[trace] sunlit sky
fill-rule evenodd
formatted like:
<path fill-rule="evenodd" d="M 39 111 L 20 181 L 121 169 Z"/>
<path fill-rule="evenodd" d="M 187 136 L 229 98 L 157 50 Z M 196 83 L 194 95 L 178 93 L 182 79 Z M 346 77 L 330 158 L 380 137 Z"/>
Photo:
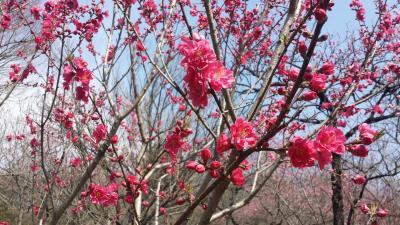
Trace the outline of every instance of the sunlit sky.
<path fill-rule="evenodd" d="M 355 20 L 355 12 L 350 9 L 349 5 L 352 0 L 336 0 L 335 5 L 332 11 L 327 14 L 329 18 L 324 28 L 323 32 L 331 34 L 343 34 L 347 29 L 353 30 L 357 27 L 357 23 Z M 5 106 L 3 106 L 0 112 L 3 115 L 0 119 L 0 126 L 2 126 L 2 122 L 7 121 L 14 121 L 18 118 L 24 118 L 27 112 L 24 108 L 31 108 L 35 103 L 30 100 L 24 99 L 32 94 L 31 93 L 27 93 L 20 90 L 17 90 L 9 100 Z M 361 1 L 366 9 L 366 20 L 368 25 L 373 22 L 376 17 L 374 10 L 374 4 L 372 0 L 361 0 Z M 99 36 L 101 37 L 95 37 L 94 42 L 98 52 L 104 52 L 106 44 L 106 38 Z M 85 0 L 79 0 L 80 4 L 88 3 L 91 1 Z M 111 0 L 106 0 L 106 7 L 111 6 Z M 40 93 L 33 93 L 38 97 Z M 389 0 L 389 3 L 395 1 L 397 0 Z"/>

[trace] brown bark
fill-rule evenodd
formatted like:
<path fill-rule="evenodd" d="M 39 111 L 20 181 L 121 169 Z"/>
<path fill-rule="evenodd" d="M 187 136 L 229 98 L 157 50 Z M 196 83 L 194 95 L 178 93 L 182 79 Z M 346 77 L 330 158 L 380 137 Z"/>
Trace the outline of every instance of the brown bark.
<path fill-rule="evenodd" d="M 342 186 L 342 181 L 341 177 L 342 173 L 342 163 L 341 156 L 336 154 L 333 154 L 333 156 L 332 167 L 334 171 L 331 176 L 332 194 L 332 199 L 333 221 L 333 225 L 344 225 L 343 201 Z"/>

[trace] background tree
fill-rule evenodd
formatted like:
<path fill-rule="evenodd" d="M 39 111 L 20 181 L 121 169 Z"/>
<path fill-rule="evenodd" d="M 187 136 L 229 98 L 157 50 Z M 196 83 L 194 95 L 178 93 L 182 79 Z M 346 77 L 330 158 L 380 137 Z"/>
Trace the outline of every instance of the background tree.
<path fill-rule="evenodd" d="M 5 127 L 2 145 L 2 167 L 3 199 L 19 209 L 20 215 L 15 223 L 50 224 L 230 224 L 257 224 L 258 219 L 270 224 L 355 224 L 398 223 L 397 191 L 399 154 L 394 149 L 398 146 L 400 70 L 398 52 L 400 17 L 398 13 L 399 3 L 380 0 L 374 1 L 375 13 L 369 19 L 363 4 L 356 0 L 349 2 L 349 7 L 354 10 L 356 27 L 337 36 L 325 32 L 335 3 L 328 0 L 253 1 L 182 1 L 124 0 L 106 1 L 48 0 L 39 6 L 23 7 L 14 0 L 3 4 L 12 6 L 21 27 L 33 35 L 34 49 L 28 56 L 16 55 L 20 65 L 9 66 L 7 84 L 22 85 L 33 106 L 23 108 L 24 120 L 8 120 L 17 128 Z M 2 26 L 8 33 L 13 20 L 3 9 Z M 7 93 L 2 102 L 9 101 Z M 27 218 L 20 212 L 30 213 Z"/>

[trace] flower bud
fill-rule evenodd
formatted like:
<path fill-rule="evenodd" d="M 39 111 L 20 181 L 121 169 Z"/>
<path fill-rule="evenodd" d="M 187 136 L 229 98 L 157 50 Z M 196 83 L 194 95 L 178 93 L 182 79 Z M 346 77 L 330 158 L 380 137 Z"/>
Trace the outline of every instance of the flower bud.
<path fill-rule="evenodd" d="M 202 173 L 205 172 L 205 168 L 204 165 L 200 164 L 199 164 L 195 167 L 195 171 L 198 173 Z"/>

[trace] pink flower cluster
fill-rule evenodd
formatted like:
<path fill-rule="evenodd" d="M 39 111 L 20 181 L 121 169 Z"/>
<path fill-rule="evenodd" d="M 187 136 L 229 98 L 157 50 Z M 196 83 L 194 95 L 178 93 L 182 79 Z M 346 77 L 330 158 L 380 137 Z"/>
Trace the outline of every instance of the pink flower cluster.
<path fill-rule="evenodd" d="M 301 100 L 309 101 L 313 100 L 317 98 L 317 93 L 325 91 L 328 82 L 329 76 L 334 74 L 335 72 L 334 64 L 330 62 L 325 62 L 319 69 L 315 71 L 310 67 L 308 67 L 304 75 L 304 80 L 309 83 L 309 87 L 311 90 L 306 92 L 301 96 Z M 287 70 L 283 68 L 280 72 L 284 75 L 286 75 L 288 80 L 293 81 L 297 81 L 299 74 L 299 70 L 296 68 L 291 68 Z M 307 51 L 307 47 L 304 42 L 305 41 L 300 41 L 298 44 L 299 51 L 302 56 L 306 56 L 305 55 Z M 280 91 L 278 88 L 278 93 Z"/>
<path fill-rule="evenodd" d="M 381 218 L 383 218 L 389 215 L 390 214 L 389 210 L 388 210 L 384 208 L 378 208 L 375 206 L 370 208 L 367 204 L 363 203 L 361 204 L 360 205 L 360 209 L 362 213 L 367 214 L 371 216 L 375 216 Z M 378 224 L 376 220 L 376 218 L 374 218 L 372 225 L 376 225 Z"/>
<path fill-rule="evenodd" d="M 257 142 L 258 141 L 258 137 L 254 130 L 254 129 L 253 125 L 242 118 L 238 118 L 232 126 L 231 125 L 230 132 L 231 130 L 233 144 L 238 151 L 248 149 L 254 146 Z"/>
<path fill-rule="evenodd" d="M 366 145 L 368 145 L 372 143 L 375 139 L 377 137 L 378 133 L 377 131 L 369 127 L 369 125 L 365 123 L 362 123 L 358 128 L 360 135 L 361 142 Z"/>
<path fill-rule="evenodd" d="M 172 161 L 176 161 L 177 159 L 177 155 L 180 149 L 185 149 L 185 148 L 187 144 L 183 139 L 192 134 L 192 130 L 190 128 L 184 127 L 183 121 L 178 120 L 175 128 L 173 132 L 167 135 L 166 139 L 165 148 L 169 155 Z"/>
<path fill-rule="evenodd" d="M 139 196 L 139 191 L 146 195 L 149 193 L 149 188 L 148 181 L 144 180 L 139 180 L 137 176 L 130 174 L 126 176 L 126 180 L 122 182 L 122 186 L 123 186 L 127 188 L 129 183 L 130 191 L 128 189 L 128 193 L 125 197 L 125 201 L 128 203 L 132 204 L 134 199 L 138 196 Z"/>
<path fill-rule="evenodd" d="M 244 185 L 245 183 L 244 171 L 251 169 L 247 161 L 246 160 L 242 162 L 239 167 L 234 169 L 231 173 L 230 175 L 230 179 L 234 185 L 239 186 L 239 187 Z"/>
<path fill-rule="evenodd" d="M 73 61 L 68 64 L 64 64 L 64 72 L 63 76 L 64 80 L 63 85 L 66 90 L 70 90 L 70 85 L 74 79 L 82 84 L 80 85 L 82 86 L 77 86 L 75 90 L 76 92 L 76 100 L 81 100 L 87 104 L 90 90 L 89 86 L 90 82 L 93 78 L 91 73 L 89 69 L 87 67 L 87 62 L 85 61 L 81 58 L 75 58 Z"/>
<path fill-rule="evenodd" d="M 36 5 L 32 6 L 30 10 L 34 20 L 36 20 L 41 23 L 41 28 L 40 33 L 35 34 L 36 49 L 48 50 L 50 48 L 50 44 L 54 42 L 58 38 L 65 38 L 66 36 L 71 37 L 72 35 L 79 36 L 79 39 L 84 38 L 88 43 L 89 41 L 88 48 L 93 45 L 91 43 L 93 37 L 99 30 L 104 17 L 107 16 L 107 12 L 103 12 L 99 6 L 94 3 L 89 7 L 83 5 L 79 5 L 78 0 L 70 0 L 60 1 L 46 0 L 43 5 L 43 9 Z M 63 26 L 67 24 L 73 24 L 76 29 L 72 29 L 68 26 Z"/>
<path fill-rule="evenodd" d="M 365 15 L 366 11 L 363 5 L 360 1 L 361 0 L 352 0 L 351 5 L 350 3 L 350 8 L 356 11 L 356 19 L 361 22 L 364 22 L 365 20 Z"/>
<path fill-rule="evenodd" d="M 210 44 L 204 38 L 197 34 L 193 34 L 193 40 L 188 37 L 182 37 L 182 42 L 178 47 L 180 53 L 184 55 L 181 65 L 185 68 L 187 74 L 184 78 L 184 81 L 188 89 L 189 97 L 192 101 L 193 105 L 197 107 L 206 107 L 208 103 L 207 95 L 209 86 L 215 91 L 219 91 L 223 88 L 230 88 L 234 81 L 233 72 L 225 68 L 225 67 L 216 57 L 214 51 L 210 48 Z"/>
<path fill-rule="evenodd" d="M 329 127 L 323 127 L 317 135 L 314 141 L 297 137 L 293 139 L 288 151 L 288 155 L 293 166 L 299 168 L 310 167 L 314 165 L 314 161 L 317 160 L 321 171 L 327 165 L 332 162 L 332 153 L 342 155 L 345 151 L 345 144 L 346 139 L 343 133 L 340 129 L 331 126 Z M 371 144 L 375 139 L 378 133 L 378 132 L 372 129 L 365 123 L 359 126 L 360 137 L 361 141 L 364 145 L 355 145 L 349 146 L 348 150 L 354 155 L 360 157 L 366 157 L 368 154 L 368 149 L 364 146 Z M 361 180 L 357 178 L 357 182 L 361 182 Z"/>
<path fill-rule="evenodd" d="M 317 152 L 315 148 L 314 147 L 312 142 L 306 139 L 305 139 L 297 137 L 292 140 L 292 144 L 289 148 L 288 151 L 288 155 L 290 159 L 293 166 L 299 168 L 309 167 L 314 165 L 314 161 L 317 159 Z"/>
<path fill-rule="evenodd" d="M 368 155 L 369 150 L 368 149 L 365 145 L 353 145 L 349 147 L 348 150 L 352 155 L 359 157 L 367 157 Z"/>
<path fill-rule="evenodd" d="M 201 162 L 193 161 L 189 160 L 186 164 L 187 169 L 196 171 L 198 173 L 204 173 L 208 168 L 211 177 L 216 178 L 220 177 L 220 171 L 219 171 L 222 166 L 222 164 L 220 161 L 214 160 L 209 163 L 208 163 L 212 157 L 212 153 L 211 152 L 208 148 L 205 148 L 201 150 L 199 155 L 202 159 L 202 161 Z"/>
<path fill-rule="evenodd" d="M 327 15 L 326 11 L 322 8 L 318 8 L 314 11 L 314 15 L 317 21 L 320 22 L 324 22 L 326 20 L 327 16 Z"/>
<path fill-rule="evenodd" d="M 66 129 L 70 129 L 72 128 L 74 123 L 73 124 L 74 113 L 72 112 L 65 112 L 62 108 L 58 107 L 54 109 L 54 117 L 55 121 L 61 123 Z"/>
<path fill-rule="evenodd" d="M 229 150 L 231 147 L 231 142 L 229 137 L 223 133 L 221 133 L 217 140 L 216 146 L 216 150 L 219 155 L 221 155 L 225 152 Z"/>
<path fill-rule="evenodd" d="M 241 168 L 237 168 L 233 170 L 231 174 L 231 180 L 234 185 L 239 186 L 243 186 L 245 183 L 245 179 L 243 173 L 243 169 Z"/>
<path fill-rule="evenodd" d="M 216 150 L 219 155 L 224 155 L 222 154 L 230 149 L 230 148 L 235 147 L 239 151 L 245 150 L 255 146 L 258 140 L 258 137 L 252 124 L 242 118 L 238 118 L 235 122 L 230 128 L 230 132 L 232 136 L 230 139 L 225 133 L 221 133 L 217 140 L 216 145 Z"/>
<path fill-rule="evenodd" d="M 238 118 L 235 122 L 230 129 L 231 134 L 231 138 L 225 134 L 221 133 L 216 142 L 216 152 L 222 157 L 225 152 L 234 147 L 239 151 L 245 150 L 254 147 L 257 143 L 258 137 L 254 129 L 253 125 L 242 118 Z M 214 178 L 219 177 L 221 172 L 220 169 L 223 167 L 221 161 L 216 160 L 212 160 L 212 152 L 207 148 L 205 148 L 200 151 L 199 156 L 203 159 L 200 161 L 195 161 L 189 160 L 186 164 L 186 168 L 194 171 L 198 173 L 203 173 L 207 170 L 209 170 L 210 176 Z M 247 161 L 243 161 L 239 167 L 234 169 L 231 173 L 230 178 L 233 184 L 237 186 L 242 186 L 245 182 L 243 171 L 249 168 Z"/>
<path fill-rule="evenodd" d="M 118 188 L 118 184 L 114 183 L 111 184 L 105 187 L 92 183 L 89 186 L 88 191 L 92 204 L 96 205 L 100 205 L 104 207 L 108 207 L 112 205 L 117 206 L 118 196 L 117 192 Z M 87 195 L 87 191 L 81 194 L 83 197 Z"/>
<path fill-rule="evenodd" d="M 101 142 L 99 141 L 105 140 L 107 136 L 107 127 L 103 124 L 99 124 L 101 125 L 98 125 L 95 129 L 93 133 L 93 136 L 97 144 Z"/>
<path fill-rule="evenodd" d="M 365 175 L 358 175 L 354 176 L 351 180 L 352 180 L 354 184 L 362 185 L 363 184 L 367 181 Z"/>
<path fill-rule="evenodd" d="M 7 13 L 3 14 L 1 19 L 0 21 L 1 27 L 5 30 L 9 28 L 11 23 L 11 15 Z"/>
<path fill-rule="evenodd" d="M 76 157 L 70 160 L 70 166 L 75 168 L 80 167 L 81 163 L 81 159 L 80 157 Z"/>
<path fill-rule="evenodd" d="M 358 127 L 359 135 L 359 139 L 361 143 L 362 144 L 358 144 L 352 145 L 348 147 L 348 151 L 353 155 L 359 157 L 367 157 L 369 151 L 366 145 L 370 145 L 372 143 L 378 138 L 379 132 L 369 127 L 369 125 L 365 123 L 363 123 Z"/>
<path fill-rule="evenodd" d="M 28 64 L 26 68 L 21 72 L 21 67 L 17 64 L 11 64 L 10 67 L 11 69 L 9 73 L 10 80 L 13 82 L 22 81 L 27 78 L 30 73 L 36 73 L 36 69 L 35 68 L 32 64 Z"/>
<path fill-rule="evenodd" d="M 26 118 L 25 116 L 26 122 L 30 129 L 30 133 L 32 134 L 36 134 L 37 130 L 37 128 L 35 124 L 34 123 L 34 122 L 30 116 L 26 116 Z"/>
<path fill-rule="evenodd" d="M 333 153 L 341 155 L 345 152 L 345 148 L 344 144 L 346 139 L 343 133 L 340 129 L 331 126 L 329 127 L 323 127 L 317 135 L 315 140 L 313 141 L 296 137 L 296 138 L 292 140 L 292 143 L 288 150 L 288 155 L 293 166 L 299 168 L 309 167 L 314 165 L 314 161 L 317 160 L 321 170 L 325 168 L 328 164 L 332 162 L 332 155 Z"/>

